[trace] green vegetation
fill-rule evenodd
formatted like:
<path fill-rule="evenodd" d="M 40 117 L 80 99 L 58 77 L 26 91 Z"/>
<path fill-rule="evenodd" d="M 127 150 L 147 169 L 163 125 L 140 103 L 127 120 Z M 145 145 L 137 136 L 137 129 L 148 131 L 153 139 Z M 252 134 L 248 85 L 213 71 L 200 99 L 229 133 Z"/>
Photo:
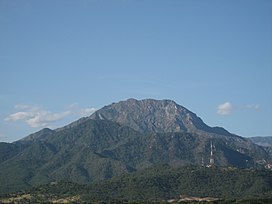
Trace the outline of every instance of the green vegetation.
<path fill-rule="evenodd" d="M 22 141 L 10 144 L 4 143 L 0 144 L 3 148 L 0 152 L 0 194 L 23 190 L 49 183 L 53 181 L 58 181 L 62 180 L 82 184 L 88 184 L 105 180 L 118 176 L 124 175 L 128 173 L 140 171 L 159 164 L 167 164 L 174 167 L 192 165 L 200 165 L 203 157 L 208 164 L 210 149 L 210 136 L 179 132 L 173 133 L 158 133 L 142 134 L 128 127 L 106 120 L 95 120 L 89 119 L 54 131 L 44 130 L 30 136 L 30 140 L 26 138 Z M 237 138 L 229 137 L 214 137 L 213 142 L 216 146 L 216 151 L 214 158 L 217 166 L 227 166 L 246 167 L 254 165 L 254 159 L 251 155 L 262 158 L 264 149 L 254 148 L 248 150 L 242 149 L 245 153 L 241 153 L 239 146 L 246 146 L 247 142 L 241 144 Z"/>
<path fill-rule="evenodd" d="M 208 168 L 192 167 L 173 168 L 167 165 L 160 165 L 142 171 L 117 177 L 106 181 L 93 183 L 89 185 L 82 185 L 69 182 L 55 182 L 15 194 L 5 195 L 0 201 L 23 198 L 20 202 L 53 202 L 57 201 L 82 202 L 165 202 L 170 199 L 174 199 L 178 200 L 181 195 L 200 197 L 207 197 L 220 198 L 220 201 L 213 201 L 217 203 L 240 203 L 244 204 L 251 203 L 268 203 L 272 201 L 272 172 L 264 170 L 224 168 Z"/>
<path fill-rule="evenodd" d="M 57 130 L 44 129 L 14 143 L 0 143 L 0 195 L 6 195 L 7 202 L 21 202 L 30 201 L 34 203 L 41 202 L 58 202 L 105 201 L 140 202 L 145 201 L 160 202 L 170 199 L 178 199 L 180 195 L 203 197 L 212 197 L 224 199 L 243 199 L 270 196 L 271 192 L 271 171 L 260 170 L 271 161 L 270 151 L 254 144 L 248 139 L 233 135 L 222 128 L 213 128 L 208 126 L 199 118 L 195 114 L 171 101 L 146 100 L 141 102 L 132 99 L 125 102 L 104 107 L 90 117 L 81 119 Z M 213 158 L 217 168 L 187 167 L 191 165 L 200 166 L 209 164 L 211 152 L 211 141 L 214 147 Z M 10 195 L 21 190 L 21 194 Z M 234 168 L 248 168 L 243 170 Z M 222 167 L 233 167 L 231 169 Z M 255 170 L 249 168 L 260 169 Z"/>

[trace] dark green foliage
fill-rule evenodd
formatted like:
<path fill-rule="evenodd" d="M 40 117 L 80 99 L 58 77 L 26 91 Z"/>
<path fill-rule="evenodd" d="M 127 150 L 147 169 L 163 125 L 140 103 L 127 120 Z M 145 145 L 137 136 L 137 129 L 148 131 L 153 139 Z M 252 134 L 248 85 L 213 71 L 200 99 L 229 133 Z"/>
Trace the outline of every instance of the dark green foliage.
<path fill-rule="evenodd" d="M 27 145 L 20 144 L 8 143 L 0 142 L 0 163 L 4 162 L 4 161 L 9 159 L 11 158 L 23 150 Z"/>
<path fill-rule="evenodd" d="M 69 182 L 53 182 L 49 184 L 38 187 L 23 193 L 32 195 L 32 200 L 45 202 L 50 199 L 80 197 L 80 202 L 158 202 L 162 202 L 173 198 L 178 199 L 180 195 L 200 197 L 210 197 L 221 198 L 221 201 L 209 202 L 214 203 L 268 203 L 272 201 L 272 171 L 245 169 L 211 168 L 190 167 L 174 168 L 167 165 L 160 165 L 148 169 L 131 174 L 121 176 L 105 181 L 95 183 L 88 185 L 81 185 Z"/>
<path fill-rule="evenodd" d="M 233 170 L 218 168 L 212 169 L 193 167 L 179 168 L 175 169 L 165 165 L 163 165 L 158 167 L 149 169 L 144 171 L 103 182 L 89 187 L 88 194 L 84 197 L 88 200 L 101 200 L 105 199 L 130 200 L 142 200 L 159 201 L 172 198 L 177 198 L 181 195 L 204 197 L 208 196 L 228 199 L 233 198 L 243 198 L 249 196 L 253 197 L 272 190 L 272 172 L 251 170 L 243 170 L 237 169 Z"/>
<path fill-rule="evenodd" d="M 195 114 L 172 101 L 166 100 L 159 101 L 155 100 L 146 100 L 138 101 L 134 99 L 104 107 L 89 117 L 81 119 L 62 128 L 51 130 L 47 128 L 22 139 L 14 143 L 0 143 L 0 194 L 27 189 L 55 181 L 64 181 L 85 184 L 100 182 L 118 176 L 122 176 L 129 173 L 141 171 L 150 167 L 165 164 L 174 167 L 193 165 L 200 166 L 203 160 L 205 165 L 209 164 L 211 142 L 215 145 L 214 158 L 216 166 L 228 166 L 244 168 L 255 167 L 257 163 L 260 167 L 264 167 L 259 161 L 269 161 L 270 157 L 265 149 L 254 144 L 249 140 L 232 134 L 219 127 L 213 128 L 208 126 Z M 172 195 L 174 191 L 162 191 L 163 188 L 172 189 L 166 181 L 170 179 L 172 186 L 180 177 L 167 177 L 167 171 L 164 175 L 150 179 L 145 188 L 150 189 L 149 193 L 151 197 L 159 192 L 163 197 Z M 175 190 L 189 193 L 191 189 L 187 179 L 181 181 L 187 186 L 184 190 L 181 185 Z M 139 184 L 131 182 L 126 187 L 133 189 L 145 182 L 146 177 L 140 177 Z M 199 171 L 199 175 L 193 175 L 189 178 L 199 183 L 198 176 L 203 174 L 204 178 L 211 178 Z M 265 183 L 258 183 L 263 188 L 260 192 L 266 190 Z M 140 196 L 129 192 L 132 198 Z M 208 184 L 204 183 L 198 184 L 204 188 Z M 255 192 L 255 188 L 246 190 Z M 243 190 L 244 186 L 236 186 Z M 144 196 L 145 192 L 139 193 Z M 197 192 L 201 194 L 201 189 Z M 128 196 L 124 193 L 123 197 Z"/>
<path fill-rule="evenodd" d="M 34 141 L 40 141 L 44 140 L 50 135 L 54 133 L 54 131 L 48 128 L 45 128 L 35 133 L 29 135 L 29 136 L 23 138 L 18 142 L 14 142 L 17 143 L 23 143 L 27 144 L 28 143 L 32 143 Z"/>
<path fill-rule="evenodd" d="M 26 189 L 32 186 L 36 186 L 54 181 L 64 180 L 84 184 L 103 180 L 127 173 L 138 171 L 156 165 L 165 163 L 171 166 L 201 165 L 201 158 L 205 158 L 205 163 L 207 164 L 210 152 L 210 138 L 205 136 L 191 133 L 158 133 L 142 134 L 128 127 L 106 120 L 92 120 L 90 119 L 55 131 L 45 130 L 46 136 L 43 137 L 39 132 L 38 136 L 32 135 L 35 141 L 31 142 L 25 139 L 22 143 L 18 142 L 11 144 L 0 144 L 3 146 L 2 163 L 0 163 L 0 193 L 6 193 L 14 191 Z M 216 146 L 215 163 L 220 166 L 235 166 L 246 167 L 249 162 L 253 162 L 253 158 L 250 156 L 251 152 L 244 154 L 237 151 L 236 140 L 221 137 L 212 139 Z"/>

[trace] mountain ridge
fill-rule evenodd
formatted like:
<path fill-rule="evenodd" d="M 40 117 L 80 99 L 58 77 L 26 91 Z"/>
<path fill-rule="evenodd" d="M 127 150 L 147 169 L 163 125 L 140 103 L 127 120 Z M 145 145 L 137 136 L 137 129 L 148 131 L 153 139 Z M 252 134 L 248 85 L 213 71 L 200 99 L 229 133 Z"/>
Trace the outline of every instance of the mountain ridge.
<path fill-rule="evenodd" d="M 35 133 L 29 135 L 15 142 L 22 141 L 29 141 L 37 139 L 43 139 L 39 137 L 46 137 L 46 135 L 52 133 L 53 131 L 57 132 L 77 125 L 90 119 L 103 120 L 108 120 L 116 122 L 122 125 L 128 126 L 142 133 L 152 133 L 181 132 L 188 132 L 188 128 L 190 130 L 194 129 L 199 129 L 203 132 L 208 131 L 209 133 L 222 135 L 227 136 L 234 136 L 232 135 L 239 136 L 229 132 L 222 127 L 214 126 L 216 127 L 211 127 L 203 122 L 203 120 L 194 113 L 190 111 L 186 108 L 169 99 L 158 100 L 154 99 L 147 99 L 139 100 L 132 98 L 108 105 L 107 105 L 96 111 L 88 117 L 83 117 L 69 124 L 59 128 L 52 130 L 48 128 L 45 128 Z M 117 106 L 121 104 L 142 103 L 147 102 L 147 106 L 150 102 L 154 103 L 169 104 L 176 109 L 183 109 L 178 113 L 183 112 L 187 114 L 185 124 L 188 126 L 186 127 L 183 122 L 179 123 L 180 118 L 176 118 L 172 114 L 172 119 L 177 120 L 168 122 L 171 124 L 176 122 L 175 126 L 176 130 L 170 127 L 163 128 L 165 127 L 154 127 L 149 129 L 148 125 L 142 129 L 139 125 L 134 126 L 123 122 L 121 118 L 113 118 L 113 116 L 108 117 L 108 115 L 103 115 L 103 113 L 108 111 L 108 109 L 112 109 L 112 107 Z M 157 118 L 152 118 L 152 121 L 158 120 L 162 120 Z M 131 109 L 131 112 L 137 112 L 137 110 Z M 128 109 L 126 110 L 120 110 L 125 113 Z M 145 122 L 146 122 L 144 118 L 140 118 Z M 196 127 L 190 127 L 190 125 L 194 125 Z M 163 120 L 165 115 L 161 116 Z M 112 112 L 117 110 L 109 110 Z M 149 112 L 149 115 L 152 115 L 152 113 Z M 126 120 L 129 118 L 122 118 Z M 142 108 L 141 106 L 137 108 Z"/>
<path fill-rule="evenodd" d="M 211 127 L 204 123 L 203 120 L 194 113 L 190 111 L 186 108 L 169 99 L 160 100 L 150 99 L 137 100 L 132 98 L 109 105 L 102 108 L 98 110 L 89 117 L 95 119 L 105 119 L 114 121 L 123 125 L 127 125 L 132 128 L 142 133 L 147 133 L 154 132 L 158 133 L 173 132 L 187 132 L 202 131 L 229 136 L 233 135 L 221 127 Z"/>
<path fill-rule="evenodd" d="M 194 113 L 170 100 L 157 100 L 149 99 L 143 100 L 129 99 L 129 100 L 111 104 L 98 110 L 89 117 L 82 118 L 61 128 L 53 130 L 49 129 L 44 129 L 11 144 L 1 144 L 4 148 L 0 153 L 0 183 L 6 184 L 0 187 L 0 192 L 9 192 L 48 183 L 57 180 L 65 180 L 84 184 L 96 181 L 109 179 L 116 176 L 145 169 L 160 164 L 167 164 L 174 167 L 190 165 L 206 165 L 210 163 L 211 142 L 215 146 L 213 158 L 217 166 L 230 166 L 247 168 L 260 166 L 258 161 L 269 161 L 271 158 L 264 148 L 254 144 L 248 139 L 234 135 L 221 128 L 213 128 L 208 126 Z"/>
<path fill-rule="evenodd" d="M 261 146 L 272 147 L 272 136 L 257 136 L 255 137 L 249 137 L 250 140 L 257 144 Z"/>

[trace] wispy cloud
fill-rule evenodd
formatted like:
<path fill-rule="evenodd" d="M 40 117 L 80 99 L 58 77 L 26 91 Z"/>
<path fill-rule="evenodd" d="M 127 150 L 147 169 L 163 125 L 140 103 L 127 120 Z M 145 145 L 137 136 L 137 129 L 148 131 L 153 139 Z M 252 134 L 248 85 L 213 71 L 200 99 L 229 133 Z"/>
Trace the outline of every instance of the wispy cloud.
<path fill-rule="evenodd" d="M 50 125 L 52 123 L 63 119 L 67 116 L 72 112 L 68 111 L 57 113 L 53 113 L 45 111 L 41 111 L 34 115 L 36 116 L 29 118 L 30 119 L 26 120 L 27 124 L 31 126 L 31 127 L 35 127 L 39 128 L 42 127 L 46 127 Z"/>
<path fill-rule="evenodd" d="M 224 103 L 217 106 L 217 114 L 224 116 L 231 114 L 231 113 L 233 109 L 233 105 L 232 107 L 231 103 L 227 102 Z"/>
<path fill-rule="evenodd" d="M 259 104 L 249 104 L 245 106 L 248 110 L 249 109 L 257 110 L 261 107 L 260 106 Z"/>
<path fill-rule="evenodd" d="M 4 119 L 7 121 L 11 121 L 24 120 L 35 116 L 35 113 L 33 112 L 17 112 L 15 113 L 14 113 L 10 115 L 6 118 Z"/>
<path fill-rule="evenodd" d="M 13 107 L 16 109 L 26 109 L 30 108 L 30 106 L 22 104 L 18 104 Z"/>
<path fill-rule="evenodd" d="M 84 117 L 89 116 L 97 110 L 96 108 L 92 107 L 84 108 L 82 109 L 79 105 L 78 103 L 73 103 L 75 104 L 72 104 L 66 107 L 66 109 L 70 110 L 70 112 L 71 110 L 73 114 L 77 116 Z"/>
<path fill-rule="evenodd" d="M 16 112 L 11 114 L 5 118 L 5 121 L 12 121 L 10 122 L 22 121 L 24 122 L 31 127 L 36 128 L 50 127 L 51 126 L 56 122 L 64 119 L 69 116 L 73 115 L 75 117 L 79 117 L 88 116 L 97 110 L 94 108 L 88 108 L 82 109 L 75 105 L 68 106 L 65 111 L 55 113 L 38 107 L 33 107 L 26 105 L 19 104 L 14 106 L 14 108 L 18 111 Z"/>
<path fill-rule="evenodd" d="M 90 116 L 90 115 L 96 111 L 96 109 L 94 108 L 87 108 L 85 109 L 81 109 L 80 114 L 82 117 Z"/>
<path fill-rule="evenodd" d="M 25 122 L 30 126 L 36 128 L 48 127 L 51 123 L 64 119 L 67 116 L 71 114 L 71 111 L 67 111 L 56 113 L 52 113 L 51 111 L 47 111 L 37 107 L 21 107 L 22 109 L 26 109 L 26 110 L 14 113 L 5 118 L 6 121 L 18 121 L 20 120 Z"/>

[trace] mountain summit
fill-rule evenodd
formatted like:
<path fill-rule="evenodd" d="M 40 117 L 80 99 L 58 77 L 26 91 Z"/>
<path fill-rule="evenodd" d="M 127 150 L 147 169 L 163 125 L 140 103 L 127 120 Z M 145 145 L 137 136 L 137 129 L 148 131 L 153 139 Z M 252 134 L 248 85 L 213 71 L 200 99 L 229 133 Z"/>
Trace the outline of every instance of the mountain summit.
<path fill-rule="evenodd" d="M 160 164 L 166 164 L 174 167 L 188 165 L 204 166 L 212 163 L 217 166 L 255 167 L 272 159 L 266 150 L 247 139 L 232 134 L 222 128 L 208 126 L 194 113 L 170 100 L 159 100 L 149 99 L 141 100 L 129 99 L 103 107 L 88 117 L 82 118 L 66 126 L 54 130 L 44 129 L 13 143 L 0 143 L 0 194 L 61 180 L 83 183 L 88 183 L 108 179 L 120 175 L 145 169 Z"/>
<path fill-rule="evenodd" d="M 213 128 L 207 125 L 194 113 L 190 111 L 184 107 L 178 104 L 171 100 L 163 100 L 145 99 L 143 100 L 129 99 L 127 100 L 112 104 L 104 107 L 96 112 L 89 117 L 92 119 L 103 119 L 110 120 L 129 127 L 133 128 L 133 129 L 142 133 L 156 133 L 179 132 L 185 132 L 208 133 L 228 136 L 232 135 L 229 132 L 222 128 L 216 127 Z"/>

